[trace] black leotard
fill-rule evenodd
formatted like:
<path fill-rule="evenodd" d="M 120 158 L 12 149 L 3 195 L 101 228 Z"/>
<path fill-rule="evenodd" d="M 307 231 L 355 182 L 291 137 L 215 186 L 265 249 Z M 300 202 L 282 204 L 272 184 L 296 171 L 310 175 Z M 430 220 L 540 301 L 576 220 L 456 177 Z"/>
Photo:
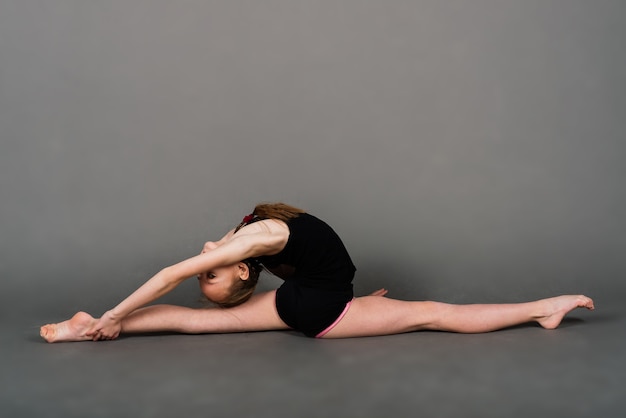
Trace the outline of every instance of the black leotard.
<path fill-rule="evenodd" d="M 276 293 L 276 305 L 279 316 L 286 324 L 310 337 L 314 337 L 331 325 L 339 317 L 353 297 L 352 281 L 356 269 L 342 241 L 332 228 L 324 222 L 309 214 L 303 213 L 287 222 L 290 232 L 288 242 L 282 251 L 276 255 L 259 257 L 259 261 L 272 273 L 285 280 Z"/>

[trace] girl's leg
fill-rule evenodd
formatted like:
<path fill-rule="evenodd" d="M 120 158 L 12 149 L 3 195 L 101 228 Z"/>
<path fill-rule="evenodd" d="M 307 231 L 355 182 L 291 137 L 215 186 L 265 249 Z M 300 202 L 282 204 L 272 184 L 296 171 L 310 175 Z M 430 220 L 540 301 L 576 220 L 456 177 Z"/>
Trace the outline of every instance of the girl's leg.
<path fill-rule="evenodd" d="M 228 309 L 195 309 L 184 307 L 168 305 L 156 305 L 139 309 L 131 314 L 122 321 L 122 333 L 137 333 L 167 331 L 195 334 L 204 333 L 221 333 L 268 330 L 289 329 L 279 317 L 275 307 L 275 291 L 272 291 L 253 296 L 249 301 L 239 306 Z M 84 334 L 97 321 L 87 313 L 80 312 L 70 319 L 61 323 L 46 325 L 41 328 L 41 336 L 49 342 L 92 340 Z"/>
<path fill-rule="evenodd" d="M 556 328 L 566 314 L 577 307 L 594 308 L 592 300 L 584 295 L 572 296 L 568 295 L 526 303 L 508 304 L 457 305 L 435 302 L 413 302 L 396 300 L 375 296 L 368 296 L 355 299 L 346 315 L 332 330 L 325 334 L 323 338 L 337 338 L 394 334 L 419 330 L 435 330 L 468 333 L 488 332 L 524 323 L 535 321 L 545 328 L 550 329 Z"/>

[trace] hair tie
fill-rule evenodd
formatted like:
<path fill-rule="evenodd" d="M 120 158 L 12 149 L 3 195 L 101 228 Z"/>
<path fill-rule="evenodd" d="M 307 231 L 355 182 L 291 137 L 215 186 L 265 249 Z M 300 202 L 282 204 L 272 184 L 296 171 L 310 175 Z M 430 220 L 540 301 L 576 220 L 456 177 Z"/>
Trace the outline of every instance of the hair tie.
<path fill-rule="evenodd" d="M 244 217 L 242 221 L 243 224 L 247 224 L 251 222 L 254 218 L 254 214 L 249 214 Z"/>

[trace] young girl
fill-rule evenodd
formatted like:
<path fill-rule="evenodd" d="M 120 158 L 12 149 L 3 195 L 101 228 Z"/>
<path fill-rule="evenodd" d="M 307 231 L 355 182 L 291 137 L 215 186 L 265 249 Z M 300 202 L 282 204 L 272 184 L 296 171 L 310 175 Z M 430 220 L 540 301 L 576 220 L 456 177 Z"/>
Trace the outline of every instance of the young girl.
<path fill-rule="evenodd" d="M 594 309 L 593 300 L 583 295 L 569 295 L 518 304 L 457 305 L 434 302 L 401 301 L 383 297 L 387 292 L 383 288 L 368 296 L 353 298 L 352 280 L 356 269 L 340 238 L 326 223 L 300 209 L 281 203 L 258 205 L 238 226 L 216 242 L 207 242 L 199 255 L 163 269 L 115 307 L 97 319 L 81 311 L 65 322 L 41 326 L 40 335 L 49 342 L 115 339 L 121 334 L 168 331 L 192 334 L 294 329 L 310 337 L 337 338 L 385 335 L 421 330 L 436 330 L 467 333 L 487 332 L 534 321 L 547 329 L 555 329 L 567 313 L 578 307 Z M 144 306 L 170 291 L 189 277 L 197 277 L 203 294 L 219 307 L 197 309 L 168 305 Z M 262 267 L 283 279 L 284 283 L 276 290 L 253 295 Z"/>

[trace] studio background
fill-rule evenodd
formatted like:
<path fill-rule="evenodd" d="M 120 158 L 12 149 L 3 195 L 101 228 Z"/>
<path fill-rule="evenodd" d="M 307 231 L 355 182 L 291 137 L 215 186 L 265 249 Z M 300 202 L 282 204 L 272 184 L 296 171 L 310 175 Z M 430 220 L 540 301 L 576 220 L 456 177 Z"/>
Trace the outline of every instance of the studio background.
<path fill-rule="evenodd" d="M 398 298 L 435 298 L 461 302 L 526 299 L 564 292 L 585 292 L 606 298 L 624 291 L 626 114 L 623 3 L 462 1 L 320 2 L 4 1 L 0 15 L 2 148 L 0 167 L 2 232 L 1 269 L 8 304 L 27 295 L 45 310 L 69 302 L 97 311 L 112 304 L 164 266 L 197 253 L 204 241 L 218 239 L 259 201 L 281 200 L 304 208 L 326 220 L 341 234 L 357 265 L 356 291 L 365 292 L 384 285 Z M 195 283 L 179 299 L 195 296 Z"/>
<path fill-rule="evenodd" d="M 622 306 L 625 290 L 626 254 L 626 136 L 626 6 L 623 1 L 459 1 L 155 1 L 1 0 L 0 21 L 0 314 L 6 323 L 28 316 L 34 324 L 61 320 L 81 309 L 99 316 L 163 267 L 198 253 L 205 241 L 219 239 L 260 201 L 284 201 L 303 208 L 327 221 L 342 237 L 358 268 L 355 285 L 358 295 L 386 286 L 391 297 L 459 302 L 514 302 L 564 293 L 588 293 L 599 306 Z M 163 300 L 186 305 L 199 304 L 198 284 L 192 279 Z M 281 281 L 265 275 L 260 290 L 276 287 Z"/>

